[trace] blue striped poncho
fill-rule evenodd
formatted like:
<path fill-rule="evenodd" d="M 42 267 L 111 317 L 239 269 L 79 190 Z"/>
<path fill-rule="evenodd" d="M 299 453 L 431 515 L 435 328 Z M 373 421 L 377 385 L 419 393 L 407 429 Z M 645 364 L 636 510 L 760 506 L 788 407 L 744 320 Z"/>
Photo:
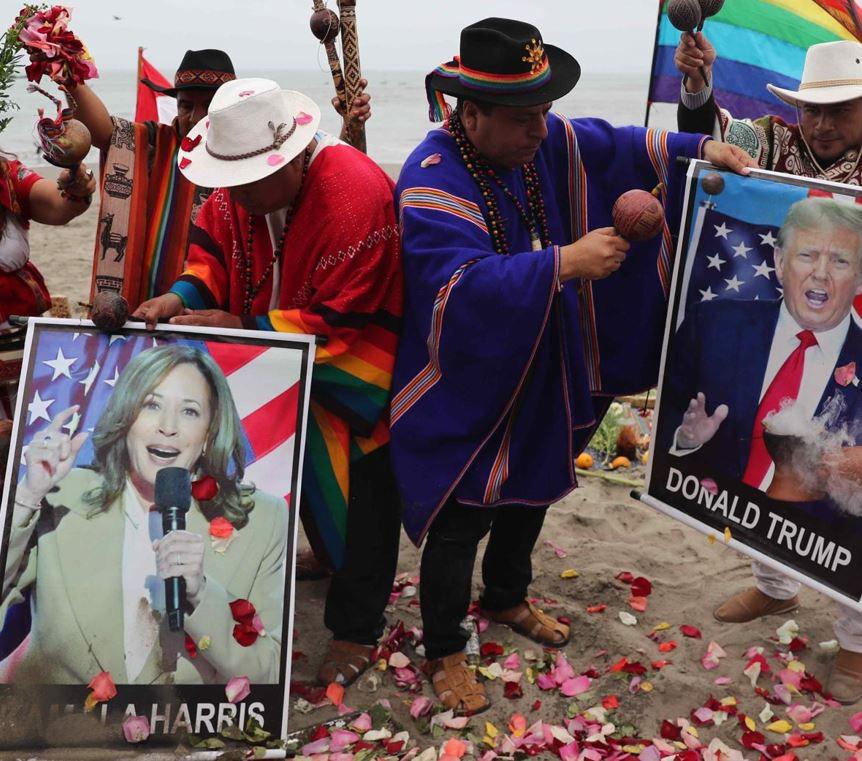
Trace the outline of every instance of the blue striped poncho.
<path fill-rule="evenodd" d="M 684 170 L 675 160 L 677 156 L 699 157 L 704 137 L 632 128 L 614 128 L 600 120 L 570 120 L 550 114 L 547 137 L 535 159 L 554 246 L 532 252 L 529 234 L 513 204 L 494 186 L 512 254 L 497 255 L 488 234 L 480 190 L 462 162 L 454 141 L 445 128 L 432 130 L 405 163 L 396 191 L 399 202 L 405 282 L 405 313 L 394 378 L 391 412 L 392 460 L 403 499 L 405 529 L 414 542 L 421 543 L 434 516 L 450 495 L 467 505 L 516 504 L 546 506 L 576 487 L 574 460 L 588 440 L 609 397 L 650 388 L 657 380 L 675 230 L 679 222 Z M 558 289 L 559 249 L 595 228 L 610 226 L 612 204 L 621 193 L 632 188 L 652 189 L 663 181 L 668 224 L 659 239 L 634 245 L 621 269 L 601 282 L 571 280 Z M 520 170 L 498 173 L 526 208 L 526 194 Z"/>

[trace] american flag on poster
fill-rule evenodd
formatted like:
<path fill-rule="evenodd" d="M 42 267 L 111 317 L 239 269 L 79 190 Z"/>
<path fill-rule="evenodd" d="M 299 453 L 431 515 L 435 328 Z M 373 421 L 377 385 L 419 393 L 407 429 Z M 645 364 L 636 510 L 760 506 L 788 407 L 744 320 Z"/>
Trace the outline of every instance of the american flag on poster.
<path fill-rule="evenodd" d="M 124 367 L 138 353 L 165 343 L 189 344 L 209 352 L 226 376 L 246 435 L 246 472 L 243 480 L 269 493 L 284 495 L 289 505 L 290 499 L 302 364 L 301 352 L 288 348 L 188 339 L 171 335 L 145 333 L 113 336 L 45 326 L 37 334 L 39 339 L 31 360 L 32 382 L 27 390 L 20 389 L 23 396 L 21 439 L 24 446 L 59 413 L 75 404 L 81 407 L 64 428 L 70 436 L 83 431 L 92 431 Z M 89 438 L 76 457 L 76 467 L 92 465 L 93 451 Z"/>
<path fill-rule="evenodd" d="M 782 291 L 775 273 L 774 256 L 778 228 L 770 225 L 754 224 L 736 219 L 719 212 L 713 203 L 707 202 L 701 210 L 702 222 L 682 311 L 697 303 L 719 299 L 753 300 L 760 299 L 774 300 L 781 297 Z"/>

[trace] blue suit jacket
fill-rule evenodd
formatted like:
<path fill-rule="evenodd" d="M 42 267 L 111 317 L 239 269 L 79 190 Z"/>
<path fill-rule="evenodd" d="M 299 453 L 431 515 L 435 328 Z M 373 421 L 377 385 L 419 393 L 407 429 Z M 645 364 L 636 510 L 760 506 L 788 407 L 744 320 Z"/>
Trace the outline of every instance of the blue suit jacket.
<path fill-rule="evenodd" d="M 690 401 L 699 391 L 705 394 L 708 413 L 712 414 L 719 404 L 727 404 L 730 412 L 712 440 L 698 451 L 699 459 L 727 475 L 741 479 L 750 452 L 751 436 L 779 312 L 781 301 L 720 301 L 701 302 L 691 309 L 671 343 L 670 352 L 671 361 L 666 372 L 661 401 L 659 440 L 665 452 L 671 447 L 674 434 Z M 819 401 L 816 414 L 821 414 L 826 402 L 836 395 L 841 395 L 846 406 L 844 414 L 836 422 L 836 426 L 853 421 L 862 423 L 862 402 L 858 385 L 839 386 L 832 374 Z M 862 330 L 852 321 L 836 365 L 842 367 L 852 361 L 862 364 Z M 862 443 L 862 425 L 850 425 L 857 444 Z"/>

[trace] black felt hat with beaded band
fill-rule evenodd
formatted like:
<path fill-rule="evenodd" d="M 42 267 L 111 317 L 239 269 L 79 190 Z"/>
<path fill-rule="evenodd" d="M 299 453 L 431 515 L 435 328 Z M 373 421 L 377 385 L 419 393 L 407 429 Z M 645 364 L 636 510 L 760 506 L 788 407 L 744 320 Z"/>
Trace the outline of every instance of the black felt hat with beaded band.
<path fill-rule="evenodd" d="M 488 18 L 462 29 L 460 41 L 460 55 L 438 67 L 426 77 L 426 92 L 430 106 L 429 115 L 432 121 L 443 121 L 451 111 L 442 94 L 504 106 L 533 106 L 556 100 L 572 90 L 580 77 L 580 66 L 573 56 L 559 48 L 545 44 L 538 29 L 525 22 L 500 18 Z"/>
<path fill-rule="evenodd" d="M 233 187 L 261 180 L 285 166 L 305 149 L 315 136 L 320 120 L 320 109 L 310 98 L 296 91 L 283 90 L 272 80 L 255 78 L 236 80 L 223 85 L 215 94 L 210 104 L 207 116 L 194 126 L 181 143 L 177 158 L 179 169 L 192 183 L 205 187 Z"/>
<path fill-rule="evenodd" d="M 206 49 L 202 50 L 187 50 L 176 72 L 173 87 L 165 87 L 157 84 L 146 78 L 139 80 L 152 90 L 174 97 L 182 90 L 215 90 L 225 83 L 236 79 L 235 71 L 231 59 L 224 51 L 216 49 Z"/>

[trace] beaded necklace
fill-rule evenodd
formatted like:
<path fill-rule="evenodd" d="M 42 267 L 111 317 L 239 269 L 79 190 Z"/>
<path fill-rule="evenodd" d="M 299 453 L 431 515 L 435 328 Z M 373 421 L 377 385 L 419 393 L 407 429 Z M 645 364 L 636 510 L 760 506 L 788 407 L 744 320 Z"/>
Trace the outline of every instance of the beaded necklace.
<path fill-rule="evenodd" d="M 529 212 L 505 183 L 480 155 L 467 136 L 457 111 L 449 118 L 448 125 L 449 131 L 455 141 L 467 169 L 480 189 L 486 209 L 485 218 L 494 248 L 500 254 L 509 254 L 509 244 L 505 234 L 503 219 L 491 187 L 492 181 L 509 201 L 514 205 L 530 234 L 532 250 L 537 251 L 551 245 L 551 240 L 546 212 L 540 186 L 539 176 L 534 163 L 530 163 L 522 167 L 522 171 L 529 208 Z"/>
<path fill-rule="evenodd" d="M 256 283 L 252 284 L 252 253 L 255 234 L 255 216 L 249 215 L 248 220 L 248 230 L 246 246 L 246 257 L 244 261 L 243 278 L 244 284 L 243 315 L 251 314 L 252 303 L 272 273 L 275 265 L 281 255 L 285 239 L 292 221 L 297 203 L 309 166 L 312 153 L 310 147 L 305 150 L 303 166 L 300 182 L 295 201 L 287 210 L 283 228 L 274 246 L 270 260 L 261 276 Z"/>

